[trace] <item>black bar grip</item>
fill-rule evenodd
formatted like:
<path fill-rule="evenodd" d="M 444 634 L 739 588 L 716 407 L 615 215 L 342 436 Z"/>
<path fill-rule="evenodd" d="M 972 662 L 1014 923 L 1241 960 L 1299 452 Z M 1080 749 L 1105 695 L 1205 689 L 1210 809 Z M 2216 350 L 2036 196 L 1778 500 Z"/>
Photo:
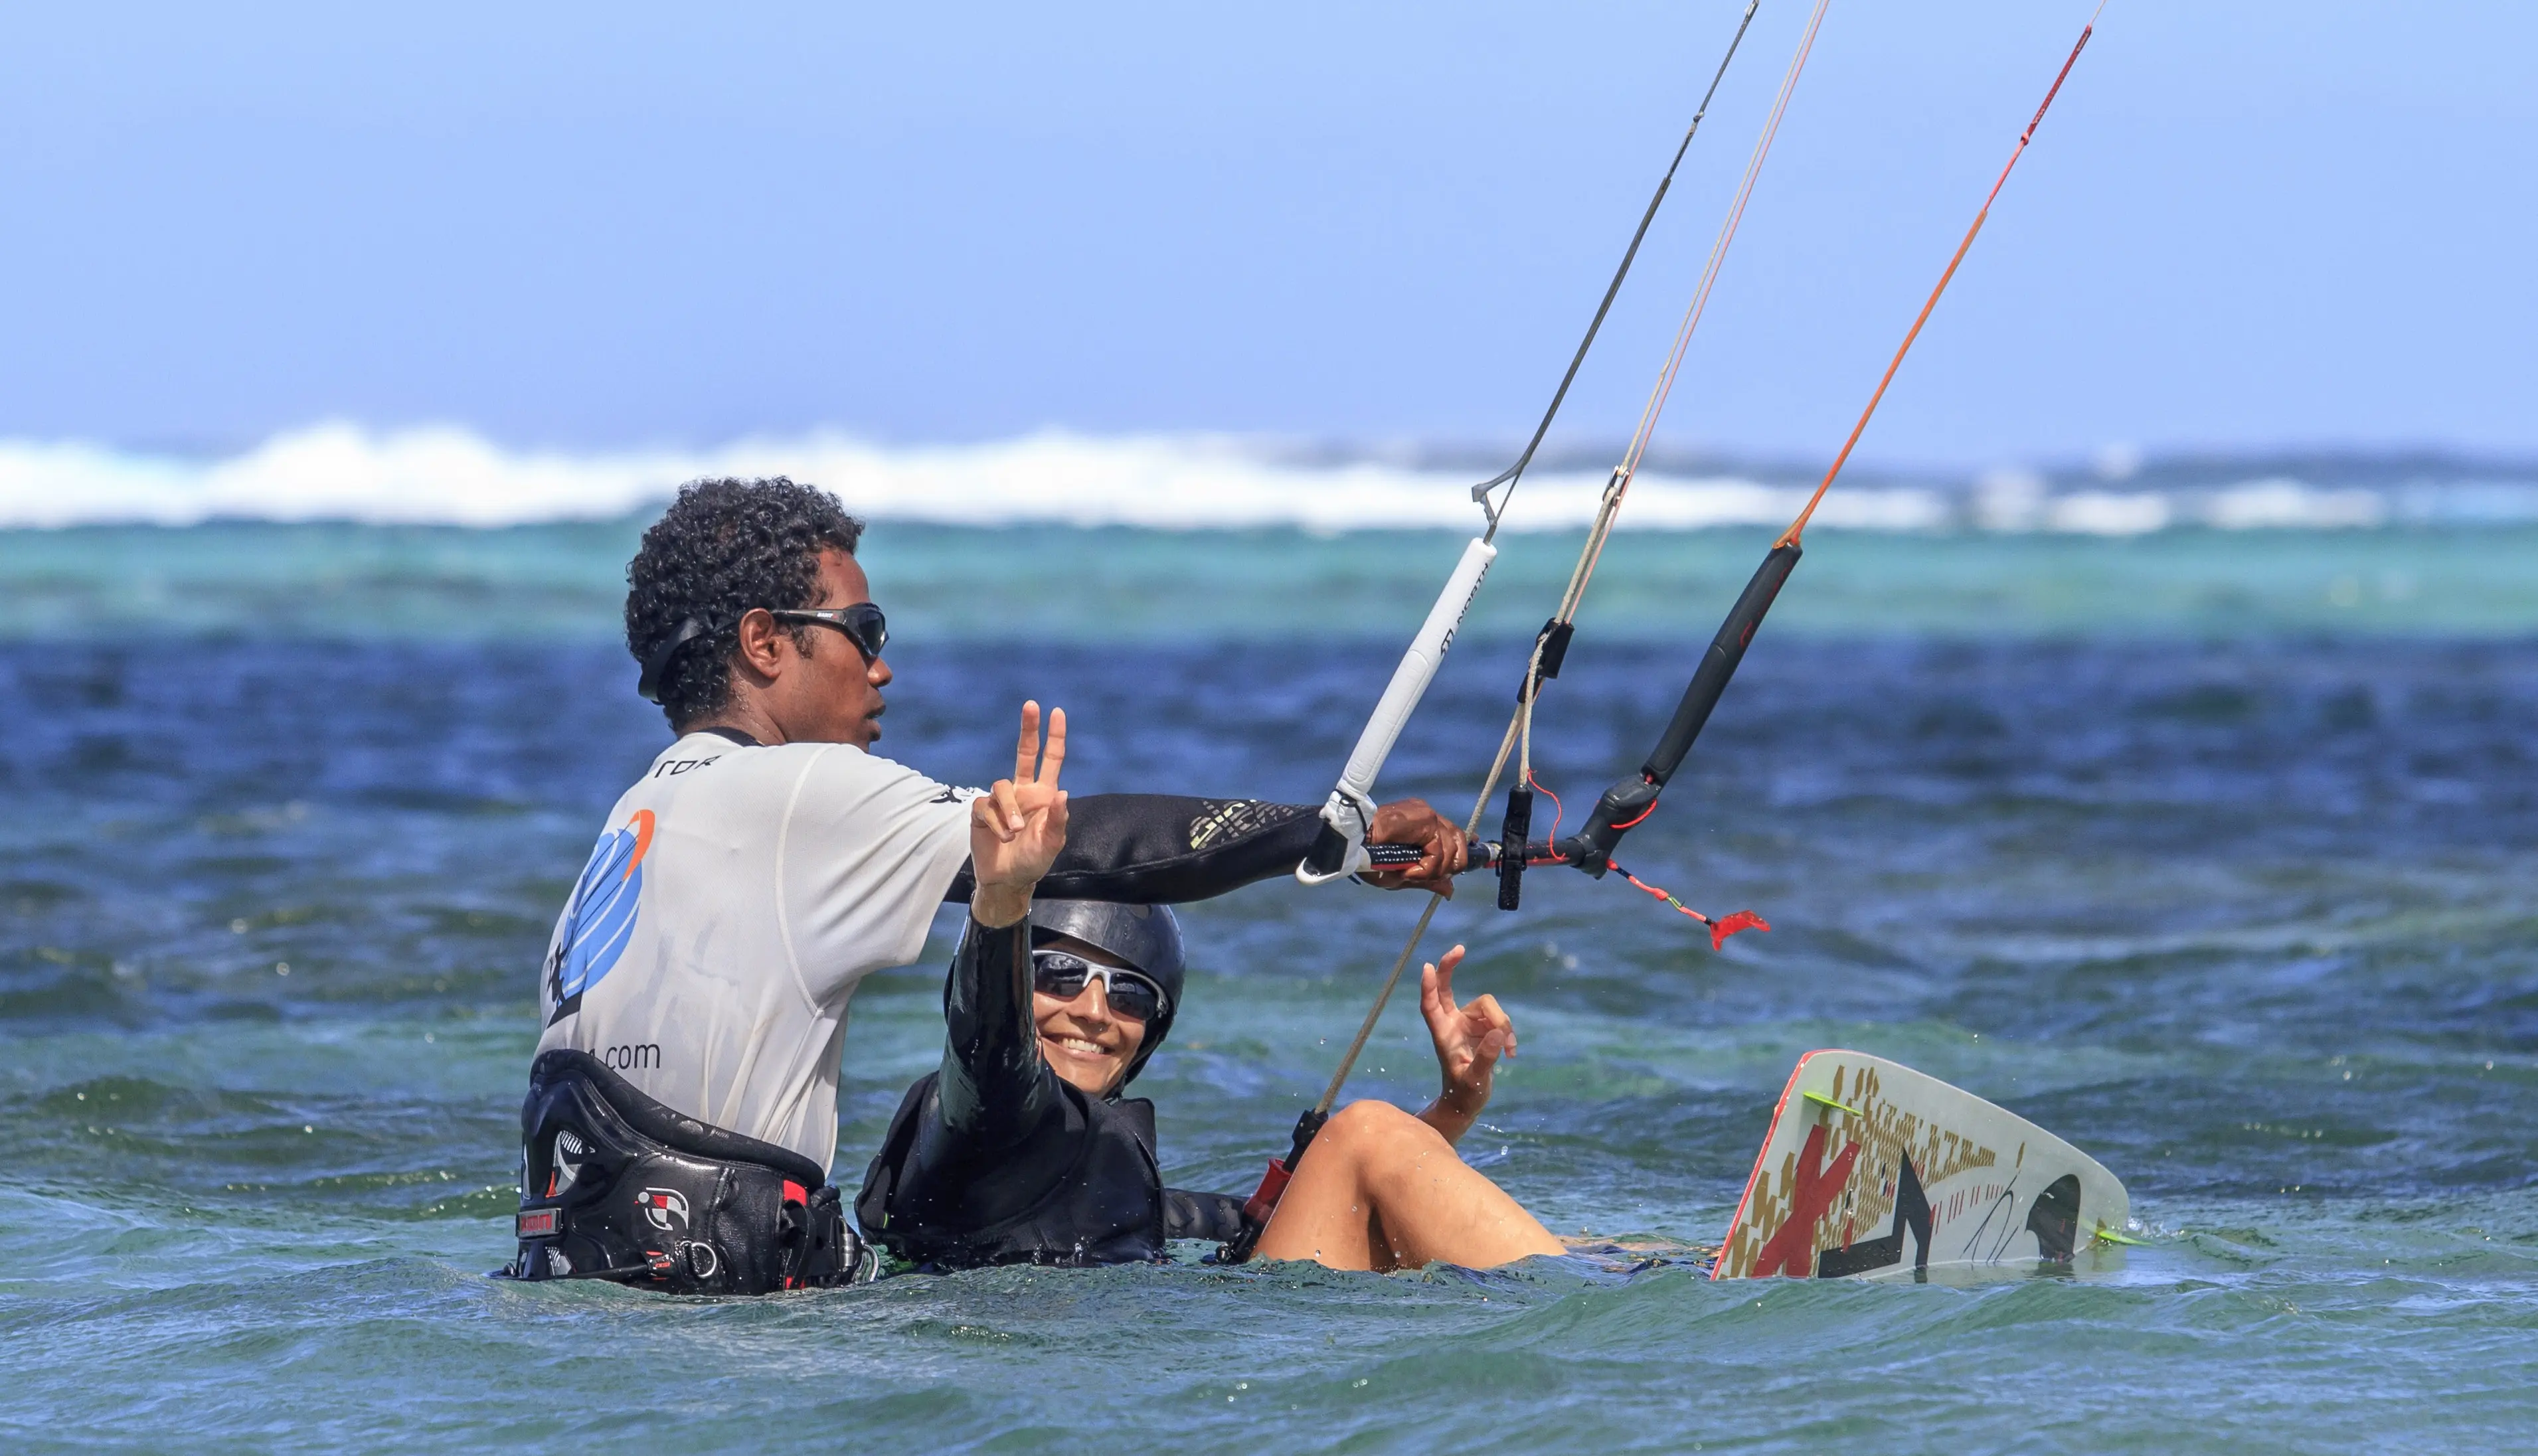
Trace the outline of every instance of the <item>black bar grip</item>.
<path fill-rule="evenodd" d="M 1734 605 L 1693 676 L 1669 725 L 1640 769 L 1643 779 L 1661 789 L 1681 764 L 1732 678 L 1756 630 L 1803 553 L 1799 546 L 1776 546 L 1769 553 Z"/>
<path fill-rule="evenodd" d="M 1505 814 L 1503 822 L 1501 843 L 1524 844 L 1529 832 L 1533 790 L 1520 784 L 1509 789 Z M 1504 912 L 1518 909 L 1521 890 L 1521 879 L 1526 866 L 1524 854 L 1501 855 L 1498 865 L 1499 878 L 1497 907 Z"/>
<path fill-rule="evenodd" d="M 1367 846 L 1373 868 L 1380 870 L 1398 869 L 1418 863 L 1425 853 L 1421 846 L 1409 844 L 1372 843 Z M 1500 863 L 1503 850 L 1500 842 L 1474 839 L 1469 846 L 1469 855 L 1464 873 L 1495 869 Z M 1537 862 L 1556 857 L 1556 848 L 1546 841 L 1535 840 L 1526 843 L 1527 857 Z"/>

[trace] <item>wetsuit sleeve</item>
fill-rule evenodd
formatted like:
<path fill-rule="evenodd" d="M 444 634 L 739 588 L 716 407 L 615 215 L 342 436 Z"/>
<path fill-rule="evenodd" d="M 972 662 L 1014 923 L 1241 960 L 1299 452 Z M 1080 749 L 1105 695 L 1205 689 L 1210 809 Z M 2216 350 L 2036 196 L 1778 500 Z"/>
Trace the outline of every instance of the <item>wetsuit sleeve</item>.
<path fill-rule="evenodd" d="M 1242 1234 L 1244 1198 L 1234 1195 L 1187 1191 L 1166 1187 L 1163 1191 L 1165 1234 L 1168 1239 L 1197 1239 L 1220 1242 L 1232 1241 Z"/>
<path fill-rule="evenodd" d="M 1035 890 L 1036 896 L 1134 903 L 1176 903 L 1208 898 L 1259 881 L 1292 872 L 1309 850 L 1321 827 L 1313 807 L 1243 800 L 1215 800 L 1168 795 L 1108 794 L 1070 798 L 1067 843 Z M 972 872 L 965 861 L 945 896 L 946 902 L 966 902 L 973 890 Z"/>
<path fill-rule="evenodd" d="M 1045 1120 L 1060 1110 L 1056 1081 L 1041 1058 L 1033 1025 L 1030 977 L 1030 921 L 1026 919 L 1004 929 L 987 929 L 971 919 L 967 926 L 946 989 L 947 1041 L 939 1075 L 939 1113 L 927 1131 L 938 1135 L 941 1146 L 929 1151 L 926 1136 L 920 1133 L 918 1155 L 958 1152 L 966 1161 L 992 1155 L 1033 1138 Z"/>

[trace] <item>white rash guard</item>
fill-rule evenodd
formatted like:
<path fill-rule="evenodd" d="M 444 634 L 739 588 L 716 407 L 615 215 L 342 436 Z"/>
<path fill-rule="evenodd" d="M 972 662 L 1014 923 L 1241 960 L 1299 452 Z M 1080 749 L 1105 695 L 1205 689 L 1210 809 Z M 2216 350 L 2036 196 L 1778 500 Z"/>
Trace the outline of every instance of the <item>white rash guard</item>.
<path fill-rule="evenodd" d="M 538 1051 L 569 1046 L 597 1057 L 649 1096 L 703 1122 L 795 1151 L 827 1168 L 836 1142 L 836 1084 L 848 1003 L 864 975 L 919 957 L 934 913 L 968 857 L 968 803 L 979 791 L 947 787 L 904 766 L 844 744 L 747 745 L 700 731 L 674 742 L 619 800 L 550 942 L 541 995 L 545 1026 Z"/>

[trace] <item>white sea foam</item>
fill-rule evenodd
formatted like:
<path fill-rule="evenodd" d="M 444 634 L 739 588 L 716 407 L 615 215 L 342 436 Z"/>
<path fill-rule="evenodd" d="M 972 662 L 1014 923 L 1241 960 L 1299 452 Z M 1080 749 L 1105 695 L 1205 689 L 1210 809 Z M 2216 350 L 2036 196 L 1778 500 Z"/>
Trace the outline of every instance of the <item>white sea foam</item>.
<path fill-rule="evenodd" d="M 2166 528 L 2174 518 L 2174 508 L 2166 495 L 2154 492 L 2082 491 L 2040 502 L 2043 522 L 2048 529 L 2068 533 L 2110 536 L 2138 535 Z"/>
<path fill-rule="evenodd" d="M 2310 528 L 2367 528 L 2382 524 L 2389 513 L 2387 501 L 2376 492 L 2356 489 L 2316 490 L 2292 480 L 2276 478 L 2246 482 L 2216 493 L 2209 503 L 2208 518 L 2212 524 L 2230 529 L 2305 527 Z"/>
<path fill-rule="evenodd" d="M 876 518 L 976 524 L 1038 521 L 1171 529 L 1293 526 L 1313 530 L 1469 526 L 1479 518 L 1468 495 L 1470 475 L 1369 462 L 1294 463 L 1237 440 L 1208 437 L 1097 438 L 1056 432 L 970 446 L 881 447 L 836 434 L 739 441 L 717 449 L 576 453 L 504 450 L 462 429 L 429 429 L 377 433 L 334 423 L 284 434 L 234 458 L 201 461 L 122 452 L 81 443 L 0 441 L 0 525 L 26 527 L 124 521 L 178 525 L 219 518 L 491 525 L 622 515 L 666 498 L 680 482 L 701 476 L 785 474 L 832 488 L 856 511 Z M 1634 517 L 1671 528 L 1776 523 L 1795 511 L 1805 493 L 1737 479 L 1694 479 L 1647 473 L 1635 484 Z M 1908 530 L 1945 524 L 1946 504 L 1928 491 L 1859 490 L 1831 498 L 1821 517 L 1827 524 Z M 1543 471 L 1528 478 L 1511 529 L 1552 529 L 1582 525 L 1591 515 L 1604 476 Z"/>
<path fill-rule="evenodd" d="M 77 442 L 0 441 L 0 528 L 129 522 L 181 525 L 219 518 L 487 526 L 622 516 L 663 501 L 680 482 L 701 476 L 785 474 L 834 489 L 855 511 L 875 518 L 978 525 L 1036 522 L 1174 529 L 1287 526 L 1321 532 L 1382 528 L 1470 528 L 1478 519 L 1467 493 L 1474 471 L 1419 468 L 1375 460 L 1303 460 L 1237 438 L 1207 436 L 1094 437 L 1055 431 L 981 445 L 881 446 L 836 433 L 740 440 L 718 448 L 569 452 L 503 448 L 457 427 L 375 431 L 341 423 L 287 431 L 246 452 L 214 460 L 135 452 Z M 1956 529 L 2132 535 L 2189 523 L 2232 529 L 2354 528 L 2453 514 L 2441 490 L 2411 481 L 2393 491 L 2317 489 L 2284 478 L 2189 492 L 2099 487 L 2056 495 L 2034 473 L 2000 472 L 1960 490 L 1845 484 L 1816 517 L 1825 527 L 1905 532 Z M 1664 529 L 1780 525 L 1804 502 L 1806 485 L 1648 472 L 1635 483 L 1630 518 L 1640 527 Z M 1602 473 L 1544 471 L 1528 476 L 1510 530 L 1568 529 L 1587 521 L 1605 480 Z M 2530 487 L 2485 483 L 2467 499 L 2508 507 L 2469 514 L 2523 516 Z"/>

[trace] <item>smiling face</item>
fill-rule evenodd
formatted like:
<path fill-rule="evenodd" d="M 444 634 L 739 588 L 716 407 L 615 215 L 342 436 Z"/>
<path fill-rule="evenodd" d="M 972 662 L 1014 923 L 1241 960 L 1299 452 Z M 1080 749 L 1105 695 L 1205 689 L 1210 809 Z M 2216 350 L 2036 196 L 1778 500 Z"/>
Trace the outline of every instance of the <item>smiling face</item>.
<path fill-rule="evenodd" d="M 1062 1080 L 1094 1096 L 1105 1095 L 1117 1086 L 1143 1042 L 1146 1023 L 1111 1010 L 1102 981 L 1089 979 L 1075 998 L 1064 1000 L 1035 991 L 1033 996 L 1035 1025 L 1042 1057 Z M 1047 943 L 1047 948 L 1064 950 L 1097 964 L 1125 968 L 1127 963 L 1102 950 L 1069 937 L 1057 937 Z"/>

